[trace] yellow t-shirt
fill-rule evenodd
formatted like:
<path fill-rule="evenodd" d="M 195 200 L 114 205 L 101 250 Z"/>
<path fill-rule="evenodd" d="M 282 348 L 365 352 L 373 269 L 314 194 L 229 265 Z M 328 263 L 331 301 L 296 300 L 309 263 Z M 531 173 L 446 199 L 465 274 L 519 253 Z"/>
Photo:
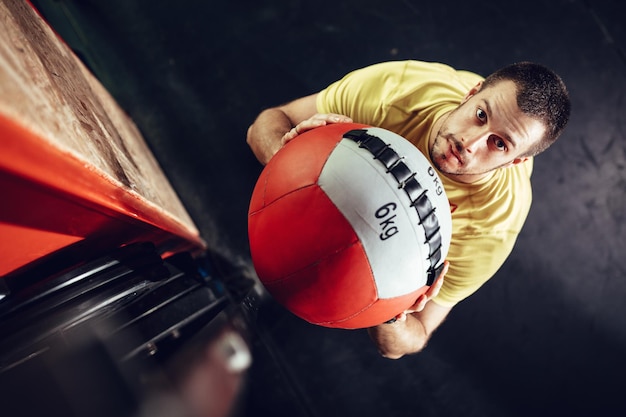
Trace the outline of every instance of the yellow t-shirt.
<path fill-rule="evenodd" d="M 484 78 L 468 71 L 458 71 L 444 64 L 415 61 L 393 61 L 374 65 L 354 71 L 320 92 L 317 99 L 317 111 L 321 113 L 336 113 L 351 117 L 355 122 L 383 128 L 395 132 L 413 143 L 429 160 L 428 143 L 433 123 L 443 114 L 457 107 L 471 88 Z M 439 305 L 451 307 L 472 294 L 494 275 L 509 255 L 530 209 L 532 195 L 530 179 L 533 162 L 531 158 L 526 162 L 504 169 L 497 170 L 487 177 L 473 184 L 465 184 L 454 181 L 440 173 L 452 210 L 452 239 L 447 259 L 451 264 L 439 295 L 434 299 Z"/>

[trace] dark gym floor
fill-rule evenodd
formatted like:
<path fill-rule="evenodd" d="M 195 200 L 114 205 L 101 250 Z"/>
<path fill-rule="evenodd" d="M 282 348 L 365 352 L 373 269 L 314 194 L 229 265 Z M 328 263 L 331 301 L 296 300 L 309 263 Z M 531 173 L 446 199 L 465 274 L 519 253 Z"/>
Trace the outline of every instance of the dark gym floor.
<path fill-rule="evenodd" d="M 308 325 L 272 303 L 250 298 L 246 307 L 257 316 L 252 343 L 254 358 L 237 412 L 247 416 L 333 417 L 338 416 L 617 416 L 626 413 L 626 306 L 626 133 L 626 49 L 625 8 L 620 0 L 524 0 L 475 2 L 448 0 L 432 2 L 411 0 L 291 1 L 207 1 L 45 0 L 33 1 L 137 123 L 208 244 L 242 266 L 250 265 L 246 231 L 248 199 L 261 168 L 245 143 L 246 129 L 261 109 L 318 91 L 351 69 L 386 60 L 415 59 L 440 62 L 486 75 L 509 62 L 529 60 L 545 63 L 562 75 L 571 92 L 574 115 L 562 139 L 535 161 L 533 208 L 513 253 L 497 275 L 472 297 L 456 307 L 423 353 L 396 361 L 380 358 L 364 331 L 335 330 Z"/>

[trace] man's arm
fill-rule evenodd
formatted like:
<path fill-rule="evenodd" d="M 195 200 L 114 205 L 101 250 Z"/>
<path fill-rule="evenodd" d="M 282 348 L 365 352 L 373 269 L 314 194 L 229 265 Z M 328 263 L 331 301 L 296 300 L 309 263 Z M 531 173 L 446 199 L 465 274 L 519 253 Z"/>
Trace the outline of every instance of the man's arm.
<path fill-rule="evenodd" d="M 249 128 L 247 134 L 247 142 L 259 161 L 265 165 L 284 144 L 305 131 L 331 123 L 343 123 L 353 121 L 345 116 L 333 114 L 317 114 L 316 100 L 318 93 L 297 99 L 284 105 L 264 110 Z"/>
<path fill-rule="evenodd" d="M 416 353 L 422 350 L 426 345 L 432 334 L 435 330 L 444 320 L 450 311 L 452 307 L 443 307 L 432 301 L 427 303 L 422 311 L 413 313 L 407 314 L 405 320 L 397 320 L 393 323 L 381 325 L 367 329 L 371 338 L 377 346 L 380 353 L 385 357 L 391 359 L 397 359 L 407 354 Z"/>
<path fill-rule="evenodd" d="M 378 348 L 381 355 L 390 359 L 397 359 L 407 354 L 416 353 L 423 350 L 434 331 L 444 320 L 450 311 L 452 307 L 444 307 L 431 300 L 438 295 L 450 266 L 447 259 L 439 276 L 426 292 L 420 296 L 410 308 L 397 316 L 393 323 L 379 325 L 368 329 L 370 336 Z"/>

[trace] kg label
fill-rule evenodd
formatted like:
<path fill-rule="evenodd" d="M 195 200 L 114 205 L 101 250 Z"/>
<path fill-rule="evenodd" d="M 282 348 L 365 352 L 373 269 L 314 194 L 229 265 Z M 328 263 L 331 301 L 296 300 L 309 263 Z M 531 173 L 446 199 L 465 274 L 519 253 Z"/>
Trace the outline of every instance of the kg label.
<path fill-rule="evenodd" d="M 380 229 L 381 231 L 379 235 L 380 240 L 386 240 L 399 233 L 399 231 L 394 220 L 396 217 L 395 211 L 397 207 L 396 203 L 391 202 L 382 206 L 376 210 L 375 215 L 377 219 L 381 220 L 379 223 Z"/>
<path fill-rule="evenodd" d="M 434 184 L 434 188 L 437 195 L 441 195 L 444 191 L 443 192 L 443 187 L 433 168 L 429 167 L 427 172 L 432 178 Z"/>

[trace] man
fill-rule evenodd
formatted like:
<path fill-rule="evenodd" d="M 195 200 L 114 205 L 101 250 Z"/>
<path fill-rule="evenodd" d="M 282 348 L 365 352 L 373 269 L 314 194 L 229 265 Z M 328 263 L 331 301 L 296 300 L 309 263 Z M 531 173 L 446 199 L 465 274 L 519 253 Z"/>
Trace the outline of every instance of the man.
<path fill-rule="evenodd" d="M 410 309 L 398 316 L 395 322 L 382 324 L 367 330 L 382 355 L 393 359 L 422 350 L 433 333 L 456 304 L 469 296 L 493 276 L 509 255 L 530 209 L 531 199 L 530 178 L 534 156 L 546 149 L 559 137 L 569 118 L 570 102 L 566 86 L 556 74 L 542 65 L 525 62 L 504 67 L 485 79 L 468 71 L 458 71 L 443 64 L 414 61 L 401 61 L 377 64 L 354 71 L 320 92 L 262 112 L 248 130 L 247 142 L 263 165 L 288 141 L 307 130 L 330 123 L 354 122 L 385 128 L 402 136 L 414 144 L 438 170 L 449 200 L 452 213 L 452 240 L 444 270 L 426 294 L 420 297 Z"/>

